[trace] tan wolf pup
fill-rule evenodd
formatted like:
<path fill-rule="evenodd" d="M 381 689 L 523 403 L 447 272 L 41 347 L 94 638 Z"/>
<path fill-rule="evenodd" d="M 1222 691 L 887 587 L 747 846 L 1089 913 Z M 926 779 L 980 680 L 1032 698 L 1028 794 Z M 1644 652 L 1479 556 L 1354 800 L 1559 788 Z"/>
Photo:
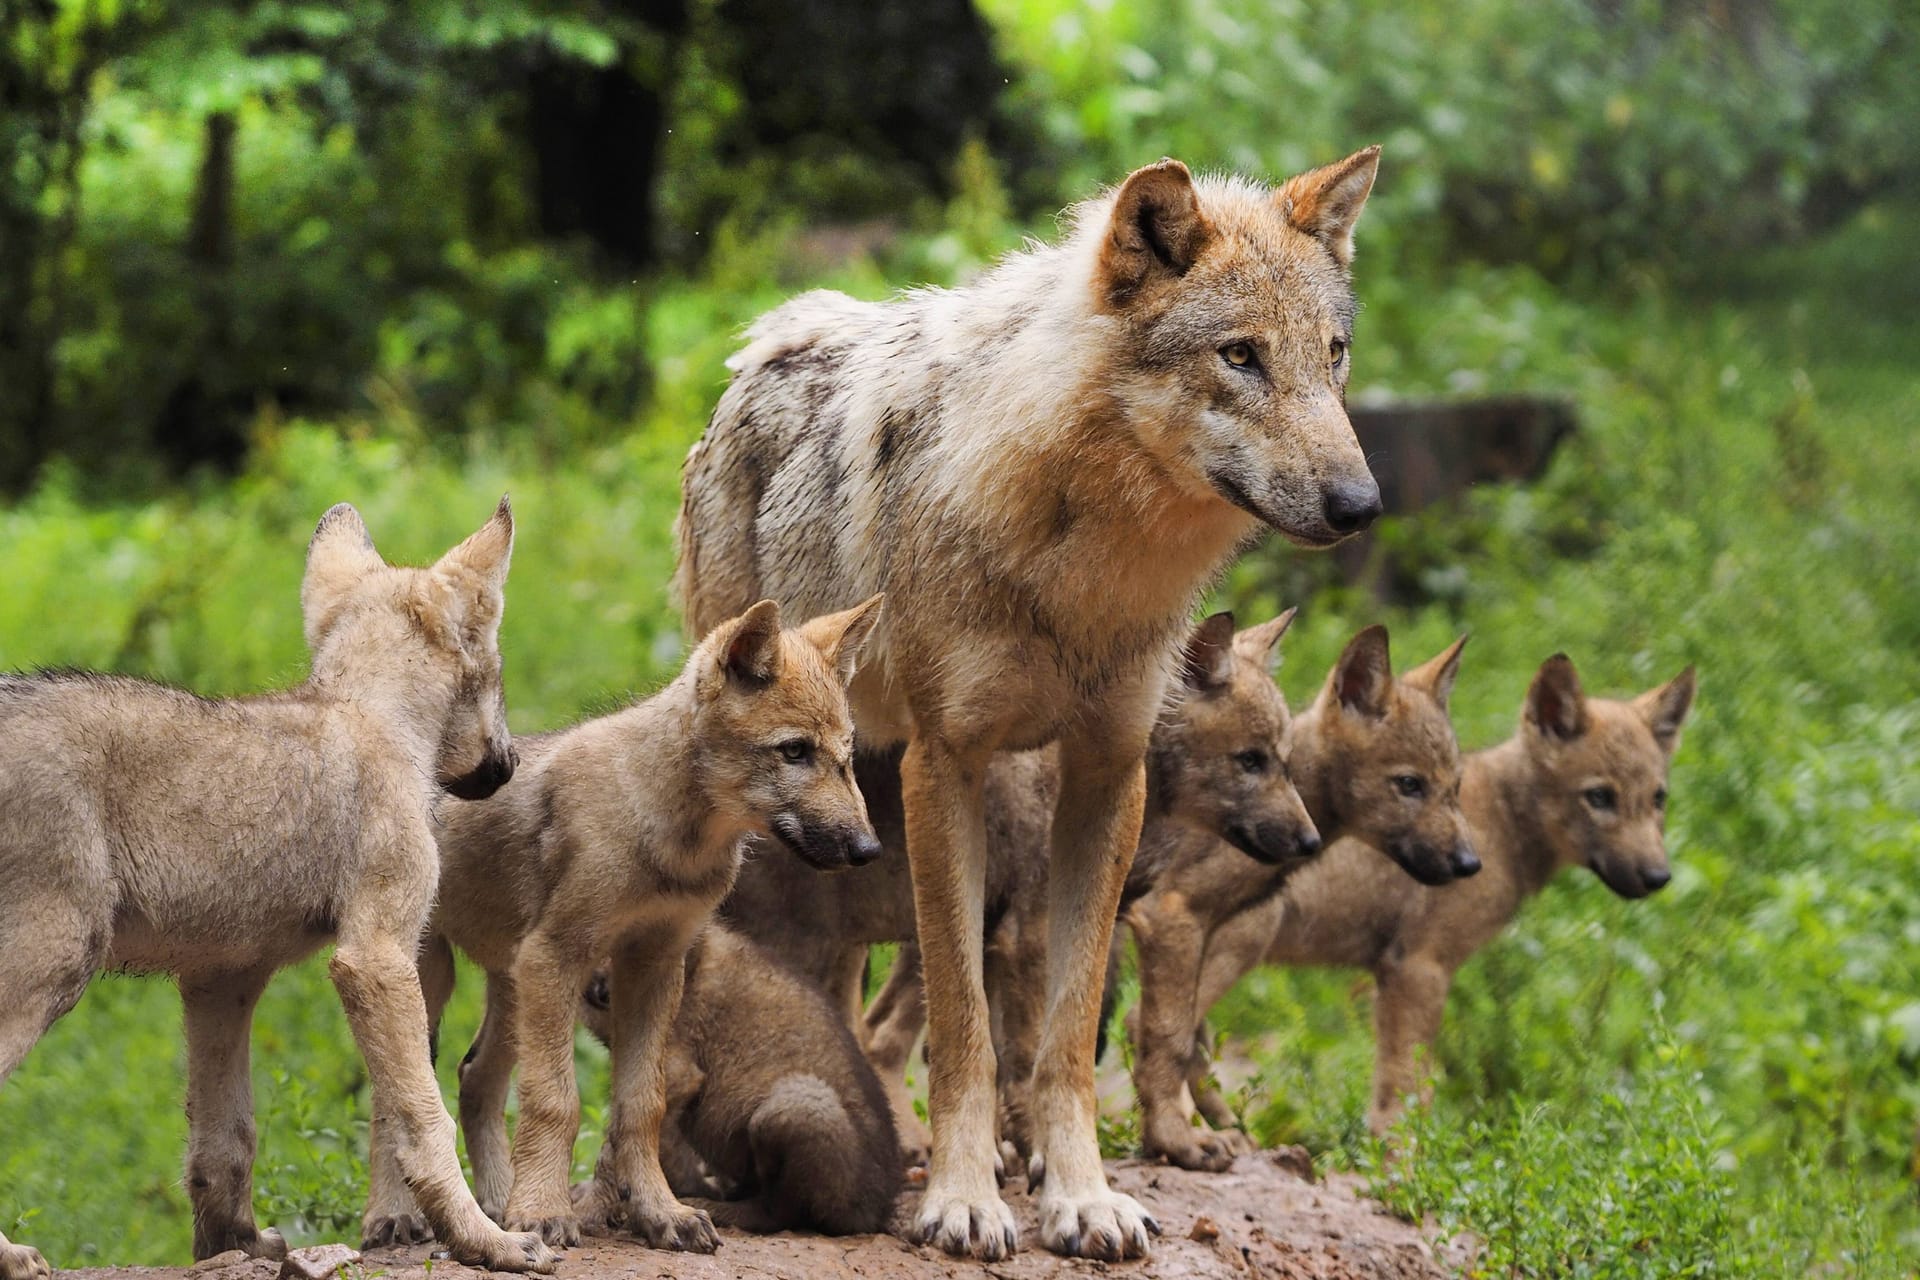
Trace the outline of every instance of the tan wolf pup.
<path fill-rule="evenodd" d="M 1360 841 L 1386 895 L 1400 893 L 1406 877 L 1436 887 L 1477 873 L 1480 867 L 1460 805 L 1461 761 L 1447 706 L 1467 637 L 1400 677 L 1392 672 L 1387 630 L 1376 624 L 1354 635 L 1332 668 L 1313 704 L 1293 721 L 1289 769 L 1308 812 L 1326 840 Z M 1240 1148 L 1239 1136 L 1210 1133 L 1191 1124 L 1183 1090 L 1193 1072 L 1194 1030 L 1208 1006 L 1194 1004 L 1204 962 L 1221 928 L 1276 901 L 1298 867 L 1281 873 L 1251 864 L 1237 851 L 1196 831 L 1168 831 L 1143 846 L 1130 883 L 1126 920 L 1138 951 L 1141 994 L 1130 1019 L 1136 1047 L 1133 1078 L 1142 1114 L 1143 1150 L 1189 1169 L 1224 1170 Z"/>
<path fill-rule="evenodd" d="M 492 799 L 451 808 L 441 833 L 442 881 L 433 931 L 474 959 L 488 974 L 487 1013 L 476 1051 L 461 1075 L 460 1109 L 479 1200 L 489 1212 L 556 1245 L 576 1245 L 582 1232 L 625 1225 L 653 1246 L 711 1252 L 719 1243 L 706 1213 L 676 1201 L 661 1170 L 658 1139 L 665 1107 L 664 1054 L 681 996 L 688 944 L 731 887 L 749 835 L 772 840 L 818 868 L 865 862 L 880 852 L 852 777 L 853 725 L 844 689 L 881 607 L 878 599 L 783 631 L 779 606 L 766 600 L 713 628 L 664 690 L 626 709 L 555 734 L 523 738 L 521 769 Z M 571 1197 L 568 1172 L 580 1118 L 572 1040 L 579 999 L 596 966 L 611 956 L 611 1113 L 594 1179 Z M 504 1123 L 505 1092 L 517 1056 L 521 1065 L 519 1117 L 509 1160 Z M 368 1212 L 411 1233 L 411 1206 L 401 1196 Z M 444 975 L 444 946 L 428 946 L 422 959 Z M 432 976 L 437 1014 L 450 983 Z"/>
<path fill-rule="evenodd" d="M 1561 868 L 1587 866 L 1621 898 L 1638 899 L 1665 887 L 1671 876 L 1663 837 L 1669 766 L 1696 691 L 1694 668 L 1626 702 L 1584 696 L 1572 662 L 1558 653 L 1541 666 L 1528 691 L 1519 729 L 1511 739 L 1467 757 L 1460 800 L 1485 869 L 1470 882 L 1437 892 L 1385 877 L 1377 860 L 1349 841 L 1338 844 L 1292 882 L 1280 899 L 1227 925 L 1212 940 L 1198 990 L 1202 1013 L 1258 962 L 1370 969 L 1375 981 L 1376 1063 L 1369 1121 L 1374 1132 L 1384 1134 L 1421 1081 L 1416 1055 L 1432 1050 L 1454 974 Z M 1196 1097 L 1215 1125 L 1233 1123 L 1223 1099 L 1199 1083 L 1205 1068 L 1196 1072 Z"/>
<path fill-rule="evenodd" d="M 1108 1187 L 1096 1140 L 1092 1058 L 1111 928 L 1141 824 L 1146 743 L 1199 591 L 1264 527 L 1307 547 L 1328 547 L 1373 521 L 1380 497 L 1343 410 L 1355 305 L 1348 276 L 1352 231 L 1378 168 L 1374 148 L 1271 189 L 1242 179 L 1196 179 L 1176 160 L 1151 165 L 1076 211 L 1062 243 L 1026 248 L 962 290 L 919 290 L 881 304 L 810 293 L 760 318 L 683 477 L 678 588 L 692 626 L 705 627 L 764 594 L 804 612 L 836 608 L 884 589 L 892 603 L 852 697 L 864 745 L 906 744 L 900 770 L 931 1033 L 932 1165 L 914 1234 L 951 1252 L 994 1260 L 1016 1248 L 1015 1221 L 995 1186 L 995 1072 L 981 968 L 986 842 L 980 789 L 993 753 L 1059 743 L 1062 782 L 1052 830 L 1046 1023 L 1033 1074 L 1041 1242 L 1057 1252 L 1109 1259 L 1145 1254 L 1150 1221 L 1136 1201 Z"/>
<path fill-rule="evenodd" d="M 279 1232 L 255 1228 L 251 1181 L 256 1142 L 248 1061 L 252 1011 L 271 974 L 336 939 L 329 970 L 371 1078 L 373 1139 L 392 1153 L 382 1177 L 403 1178 L 455 1258 L 500 1269 L 551 1270 L 554 1257 L 536 1236 L 505 1233 L 481 1212 L 460 1173 L 453 1132 L 428 1060 L 426 1015 L 413 957 L 440 875 L 432 825 L 444 791 L 484 797 L 512 776 L 515 757 L 504 714 L 497 636 L 513 533 L 505 498 L 490 521 L 428 569 L 388 567 L 352 506 L 337 505 L 322 518 L 309 546 L 301 601 L 312 674 L 288 691 L 217 701 L 133 678 L 65 672 L 0 677 L 0 879 L 9 889 L 0 924 L 0 1082 L 102 969 L 168 973 L 178 980 L 185 1008 L 190 1132 L 187 1172 L 197 1259 L 235 1248 L 269 1259 L 287 1252 Z M 49 1275 L 37 1251 L 0 1239 L 0 1276 L 13 1280 Z"/>

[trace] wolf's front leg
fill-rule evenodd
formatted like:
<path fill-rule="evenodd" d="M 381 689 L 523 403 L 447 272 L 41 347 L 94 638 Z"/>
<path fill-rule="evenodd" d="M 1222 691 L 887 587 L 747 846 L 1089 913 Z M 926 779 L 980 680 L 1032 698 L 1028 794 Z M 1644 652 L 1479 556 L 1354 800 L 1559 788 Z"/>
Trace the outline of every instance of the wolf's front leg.
<path fill-rule="evenodd" d="M 994 1261 L 1011 1254 L 1017 1246 L 1017 1225 L 997 1189 L 995 1068 L 982 970 L 986 844 L 982 791 L 988 751 L 960 752 L 934 735 L 922 735 L 909 744 L 901 763 L 902 790 L 927 1007 L 930 1063 L 929 1098 L 933 1144 L 927 1186 L 913 1231 L 917 1241 L 937 1243 L 944 1251 Z"/>
<path fill-rule="evenodd" d="M 458 1261 L 499 1270 L 552 1271 L 555 1256 L 537 1236 L 504 1232 L 481 1212 L 459 1171 L 453 1121 L 445 1109 L 429 1061 L 427 1016 L 412 952 L 425 914 L 393 911 L 391 903 L 361 901 L 344 920 L 329 971 L 367 1065 L 372 1087 L 375 1122 L 391 1143 L 398 1168 L 439 1238 Z"/>
<path fill-rule="evenodd" d="M 505 1110 L 515 1058 L 515 1004 L 513 979 L 510 973 L 488 973 L 485 1013 L 481 1027 L 459 1070 L 459 1105 L 461 1126 L 474 1176 L 476 1198 L 483 1211 L 495 1221 L 504 1221 L 513 1182 L 513 1164 L 505 1122 Z"/>
<path fill-rule="evenodd" d="M 1034 1071 L 1035 1167 L 1044 1179 L 1039 1203 L 1041 1240 L 1056 1253 L 1115 1261 L 1148 1253 L 1148 1233 L 1159 1228 L 1135 1200 L 1108 1187 L 1097 1143 L 1093 1062 L 1108 950 L 1121 892 L 1139 837 L 1145 796 L 1144 765 L 1145 725 L 1136 733 L 1078 731 L 1061 742 L 1061 790 L 1053 824 L 1048 943 L 1048 1012 Z"/>
<path fill-rule="evenodd" d="M 573 1053 L 573 1032 L 580 995 L 591 971 L 592 955 L 582 956 L 544 933 L 535 932 L 522 941 L 513 965 L 514 1040 L 520 1066 L 518 1121 L 512 1143 L 512 1186 L 506 1204 L 505 1223 L 510 1229 L 534 1232 L 551 1245 L 578 1245 L 581 1228 L 569 1193 L 572 1155 L 581 1116 Z"/>
<path fill-rule="evenodd" d="M 285 1258 L 287 1245 L 277 1230 L 257 1230 L 253 1212 L 251 1175 L 255 1154 L 255 1128 L 250 1078 L 250 1029 L 253 1012 L 271 971 L 265 970 L 181 982 L 189 1066 L 187 1110 L 190 1122 L 187 1182 L 194 1218 L 194 1256 L 198 1261 L 235 1248 L 259 1258 Z"/>
<path fill-rule="evenodd" d="M 591 1227 L 625 1226 L 653 1247 L 711 1254 L 720 1244 L 714 1225 L 706 1212 L 678 1202 L 669 1185 L 660 1160 L 660 1133 L 667 1105 L 667 1048 L 684 985 L 684 958 L 693 934 L 705 917 L 705 912 L 630 933 L 615 949 L 610 973 L 612 1040 L 611 1104 L 606 1134 L 593 1179 L 577 1200 L 581 1219 Z"/>

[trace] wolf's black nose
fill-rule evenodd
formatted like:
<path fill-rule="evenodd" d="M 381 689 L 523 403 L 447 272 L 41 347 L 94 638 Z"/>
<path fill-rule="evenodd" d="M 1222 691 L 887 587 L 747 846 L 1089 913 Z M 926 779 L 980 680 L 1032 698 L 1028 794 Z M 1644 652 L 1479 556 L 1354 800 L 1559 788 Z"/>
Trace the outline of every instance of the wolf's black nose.
<path fill-rule="evenodd" d="M 1343 535 L 1357 532 L 1368 527 L 1383 511 L 1380 492 L 1377 484 L 1369 474 L 1364 482 L 1344 481 L 1335 483 L 1327 489 L 1324 500 L 1324 516 L 1330 528 Z"/>
<path fill-rule="evenodd" d="M 855 832 L 847 842 L 848 858 L 849 863 L 854 866 L 863 866 L 872 862 L 880 856 L 883 851 L 883 847 L 877 837 L 870 832 Z"/>
<path fill-rule="evenodd" d="M 1317 856 L 1323 847 L 1321 838 L 1316 831 L 1310 831 L 1298 837 L 1297 846 L 1299 856 L 1303 858 L 1312 858 Z"/>
<path fill-rule="evenodd" d="M 1450 865 L 1453 875 L 1457 878 L 1471 877 L 1481 869 L 1482 864 L 1474 850 L 1462 844 L 1454 850 L 1450 857 Z"/>
<path fill-rule="evenodd" d="M 1665 867 L 1643 869 L 1640 874 L 1645 890 L 1649 893 L 1655 892 L 1663 888 L 1670 882 L 1671 876 L 1670 870 Z"/>

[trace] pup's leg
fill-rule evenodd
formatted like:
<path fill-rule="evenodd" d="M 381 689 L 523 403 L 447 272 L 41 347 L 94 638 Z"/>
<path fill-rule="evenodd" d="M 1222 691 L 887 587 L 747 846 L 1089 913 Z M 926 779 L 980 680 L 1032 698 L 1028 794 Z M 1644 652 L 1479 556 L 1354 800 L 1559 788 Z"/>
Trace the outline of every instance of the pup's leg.
<path fill-rule="evenodd" d="M 550 1244 L 571 1246 L 580 1243 L 580 1225 L 569 1190 L 572 1153 L 580 1122 L 579 1098 L 574 1066 L 573 1033 L 579 997 L 591 970 L 592 956 L 580 957 L 545 933 L 535 932 L 522 941 L 513 965 L 513 1042 L 520 1065 L 518 1120 L 512 1146 L 512 1182 L 504 1220 L 510 1229 L 535 1232 Z"/>
<path fill-rule="evenodd" d="M 1192 1046 L 1187 1069 L 1188 1084 L 1198 1109 L 1236 1155 L 1256 1149 L 1253 1141 L 1238 1129 L 1238 1121 L 1213 1082 L 1205 1017 L 1236 983 L 1263 961 L 1285 916 L 1285 900 L 1277 896 L 1235 915 L 1213 929 L 1208 935 L 1200 971 Z"/>
<path fill-rule="evenodd" d="M 399 1167 L 390 1127 L 374 1122 L 369 1129 L 370 1169 L 370 1191 L 368 1205 L 363 1215 L 363 1248 L 404 1246 L 432 1239 L 431 1228 L 406 1185 Z M 439 933 L 429 933 L 422 943 L 417 963 L 428 1020 L 430 1062 L 438 1062 L 441 1017 L 456 985 L 456 971 L 450 943 Z"/>
<path fill-rule="evenodd" d="M 1026 1161 L 1033 1155 L 1032 1072 L 1045 1020 L 1047 984 L 1044 924 L 1036 918 L 1008 919 L 1002 921 L 998 934 L 985 951 L 985 984 L 992 1013 L 1001 1115 L 1001 1137 Z"/>
<path fill-rule="evenodd" d="M 718 1247 L 719 1238 L 707 1213 L 677 1201 L 668 1183 L 660 1160 L 660 1142 L 667 1101 L 667 1048 L 683 990 L 687 947 L 706 914 L 700 912 L 629 933 L 614 950 L 611 972 L 612 1071 L 609 1121 L 593 1179 L 579 1199 L 580 1218 L 592 1228 L 621 1222 L 653 1247 L 711 1253 Z"/>
<path fill-rule="evenodd" d="M 1145 724 L 1136 729 L 1118 725 L 1082 726 L 1061 741 L 1061 790 L 1053 825 L 1047 949 L 1047 1019 L 1034 1068 L 1035 1172 L 1043 1175 L 1039 1209 L 1042 1242 L 1057 1253 L 1114 1261 L 1147 1254 L 1149 1232 L 1159 1228 L 1134 1199 L 1110 1189 L 1101 1163 L 1096 1128 L 1093 1058 L 1111 936 L 1121 892 L 1139 838 L 1145 794 Z"/>
<path fill-rule="evenodd" d="M 1184 1104 L 1184 1087 L 1198 1019 L 1195 1002 L 1204 946 L 1203 926 L 1184 894 L 1170 890 L 1148 896 L 1135 904 L 1128 918 L 1139 956 L 1140 995 L 1136 1018 L 1134 1085 L 1142 1116 L 1143 1151 L 1187 1169 L 1220 1171 L 1232 1164 L 1233 1152 L 1211 1134 L 1194 1129 Z"/>
<path fill-rule="evenodd" d="M 920 736 L 909 745 L 901 763 L 907 837 L 927 1003 L 930 1053 L 929 1098 L 934 1141 L 927 1185 L 912 1234 L 920 1243 L 934 1242 L 948 1252 L 994 1261 L 1013 1253 L 1017 1242 L 1016 1223 L 997 1190 L 996 1167 L 994 1062 L 982 971 L 986 845 L 982 789 L 988 752 L 961 753 L 934 736 Z"/>
<path fill-rule="evenodd" d="M 1430 1050 L 1438 1035 L 1452 976 L 1443 964 L 1422 956 L 1410 956 L 1397 963 L 1384 963 L 1376 972 L 1376 1063 L 1368 1127 L 1377 1136 L 1384 1135 L 1398 1118 L 1406 1095 L 1424 1092 L 1424 1077 L 1416 1056 L 1420 1049 Z"/>
<path fill-rule="evenodd" d="M 829 962 L 830 971 L 822 985 L 835 1008 L 844 1011 L 849 1026 L 858 1029 L 863 1019 L 865 1007 L 866 981 L 869 949 L 864 943 L 841 949 L 838 955 Z"/>
<path fill-rule="evenodd" d="M 443 1105 L 427 1054 L 428 1025 L 413 953 L 426 913 L 399 909 L 413 905 L 366 893 L 341 922 L 339 941 L 328 969 L 370 1073 L 375 1126 L 390 1129 L 382 1139 L 392 1143 L 398 1166 L 439 1238 L 457 1260 L 494 1269 L 551 1271 L 556 1259 L 537 1236 L 505 1233 L 482 1213 L 462 1177 L 456 1152 L 454 1123 Z M 577 991 L 563 1005 L 570 1022 Z"/>
<path fill-rule="evenodd" d="M 194 1221 L 194 1256 L 197 1261 L 237 1248 L 257 1258 L 284 1258 L 288 1246 L 277 1230 L 257 1230 L 253 1210 L 251 1173 L 257 1147 L 250 1077 L 250 1033 L 253 1011 L 271 973 L 270 969 L 181 983 L 188 1057 L 188 1110 L 190 1131 L 186 1171 Z"/>
<path fill-rule="evenodd" d="M 505 1123 L 505 1110 L 516 1053 L 513 1039 L 515 1022 L 513 978 L 507 973 L 489 973 L 487 981 L 485 1014 L 481 1027 L 459 1070 L 459 1118 L 474 1176 L 476 1198 L 483 1211 L 495 1221 L 503 1221 L 513 1182 L 513 1163 Z"/>
<path fill-rule="evenodd" d="M 920 970 L 920 953 L 912 943 L 901 946 L 888 978 L 866 1013 L 863 1039 L 865 1052 L 887 1092 L 904 1158 L 908 1166 L 926 1165 L 930 1153 L 931 1133 L 916 1111 L 904 1080 L 905 1068 L 926 1024 L 926 1005 Z"/>

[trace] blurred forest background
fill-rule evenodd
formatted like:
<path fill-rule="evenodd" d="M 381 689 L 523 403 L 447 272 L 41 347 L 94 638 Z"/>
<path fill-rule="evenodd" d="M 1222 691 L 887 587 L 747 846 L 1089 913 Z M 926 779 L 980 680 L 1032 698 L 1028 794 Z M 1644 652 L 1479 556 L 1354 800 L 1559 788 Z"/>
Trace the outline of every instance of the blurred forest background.
<path fill-rule="evenodd" d="M 226 693 L 300 678 L 300 551 L 322 509 L 352 499 L 391 558 L 435 555 L 511 489 L 522 524 L 504 639 L 515 728 L 548 728 L 651 687 L 676 666 L 685 641 L 666 595 L 679 461 L 703 427 L 742 323 L 794 291 L 823 284 L 874 298 L 913 282 L 956 283 L 1104 183 L 1164 154 L 1274 180 L 1379 141 L 1383 174 L 1359 233 L 1355 402 L 1537 392 L 1571 404 L 1580 426 L 1534 485 L 1481 485 L 1460 501 L 1382 524 L 1367 553 L 1397 587 L 1388 607 L 1322 559 L 1270 545 L 1239 566 L 1219 595 L 1248 619 L 1302 603 L 1281 680 L 1301 706 L 1352 629 L 1386 619 L 1403 666 L 1473 631 L 1455 703 L 1463 744 L 1486 745 L 1509 733 L 1533 667 L 1564 648 L 1594 691 L 1632 692 L 1698 662 L 1703 693 L 1675 766 L 1671 888 L 1635 905 L 1569 873 L 1462 975 L 1439 1049 L 1440 1092 L 1391 1166 L 1364 1134 L 1369 1022 L 1351 975 L 1256 974 L 1215 1021 L 1263 1070 L 1240 1098 L 1253 1129 L 1367 1173 L 1395 1209 L 1481 1236 L 1489 1275 L 1912 1275 L 1920 1240 L 1912 1180 L 1920 1089 L 1920 460 L 1920 10 L 1908 0 L 1459 0 L 1444 4 L 1283 0 L 659 0 L 655 3 L 0 1 L 0 666 L 109 666 Z M 0 1091 L 0 1223 L 62 1266 L 187 1260 L 180 1015 L 164 983 L 103 979 Z M 318 966 L 276 981 L 257 1020 L 261 1215 L 304 1239 L 353 1232 L 364 1193 L 365 1079 Z M 597 1141 L 605 1062 L 586 1044 L 585 1162 Z M 470 979 L 448 1023 L 456 1043 L 478 1020 Z"/>

